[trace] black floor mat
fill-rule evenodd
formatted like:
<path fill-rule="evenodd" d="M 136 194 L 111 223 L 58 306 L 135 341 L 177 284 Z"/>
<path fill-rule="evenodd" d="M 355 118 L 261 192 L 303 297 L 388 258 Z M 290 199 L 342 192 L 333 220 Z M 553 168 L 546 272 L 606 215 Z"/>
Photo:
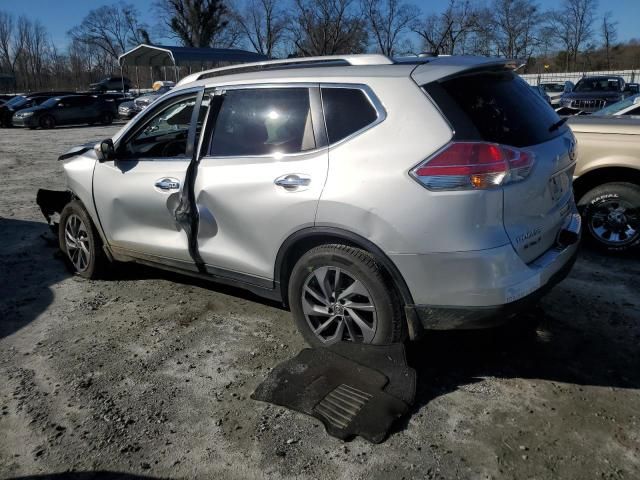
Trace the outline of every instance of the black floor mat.
<path fill-rule="evenodd" d="M 258 386 L 251 398 L 286 407 L 315 417 L 322 421 L 329 434 L 342 439 L 348 439 L 358 435 L 376 444 L 384 440 L 393 422 L 407 412 L 415 394 L 415 371 L 407 366 L 403 345 L 379 346 L 340 344 L 330 348 L 305 349 L 295 357 L 282 363 L 273 369 L 263 383 Z"/>

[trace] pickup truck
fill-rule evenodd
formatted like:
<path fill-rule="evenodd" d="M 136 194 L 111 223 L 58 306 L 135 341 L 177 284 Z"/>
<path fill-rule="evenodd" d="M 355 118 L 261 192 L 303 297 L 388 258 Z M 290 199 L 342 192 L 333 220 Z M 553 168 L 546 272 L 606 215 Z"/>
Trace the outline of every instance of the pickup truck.
<path fill-rule="evenodd" d="M 600 116 L 590 115 L 572 117 L 567 121 L 577 140 L 577 163 L 574 175 L 574 191 L 579 210 L 583 217 L 584 237 L 594 245 L 608 251 L 625 251 L 640 245 L 640 118 L 625 116 Z"/>

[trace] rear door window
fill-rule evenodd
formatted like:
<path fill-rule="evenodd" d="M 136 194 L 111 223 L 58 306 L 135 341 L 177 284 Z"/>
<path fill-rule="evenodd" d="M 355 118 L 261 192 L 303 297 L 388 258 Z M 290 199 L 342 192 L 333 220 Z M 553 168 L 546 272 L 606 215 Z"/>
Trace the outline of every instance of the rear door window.
<path fill-rule="evenodd" d="M 223 102 L 217 118 L 211 145 L 210 156 L 249 156 L 295 153 L 316 149 L 316 145 L 313 128 L 308 88 L 263 88 L 230 90 L 225 93 Z"/>
<path fill-rule="evenodd" d="M 329 142 L 331 144 L 335 143 L 367 127 L 376 121 L 378 117 L 378 113 L 364 91 L 358 88 L 348 88 L 325 87 L 321 88 L 324 114 Z"/>
<path fill-rule="evenodd" d="M 562 126 L 551 131 L 550 127 L 559 121 L 559 117 L 546 101 L 513 72 L 501 70 L 493 72 L 484 72 L 459 76 L 454 78 L 428 84 L 424 87 L 454 128 L 456 140 L 486 141 L 521 147 L 542 143 L 566 132 L 567 126 Z"/>

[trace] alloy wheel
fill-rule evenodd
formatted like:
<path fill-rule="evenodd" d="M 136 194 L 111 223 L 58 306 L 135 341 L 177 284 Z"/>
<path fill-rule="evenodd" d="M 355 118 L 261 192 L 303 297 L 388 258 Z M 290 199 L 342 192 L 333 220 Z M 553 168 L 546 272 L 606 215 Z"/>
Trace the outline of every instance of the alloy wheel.
<path fill-rule="evenodd" d="M 88 268 L 91 256 L 90 244 L 87 229 L 81 218 L 75 214 L 71 214 L 67 219 L 65 227 L 65 242 L 68 256 L 71 261 L 78 272 L 83 272 Z"/>
<path fill-rule="evenodd" d="M 621 199 L 612 199 L 594 206 L 590 216 L 588 225 L 591 232 L 598 240 L 607 245 L 615 247 L 620 247 L 626 245 L 635 241 L 640 233 L 640 218 L 638 208 L 634 208 L 631 204 Z"/>
<path fill-rule="evenodd" d="M 338 267 L 326 266 L 315 269 L 305 280 L 302 295 L 302 307 L 306 320 L 315 336 L 322 342 L 328 344 L 343 340 L 357 342 L 371 343 L 375 335 L 377 326 L 377 313 L 371 296 L 365 285 L 350 273 Z"/>

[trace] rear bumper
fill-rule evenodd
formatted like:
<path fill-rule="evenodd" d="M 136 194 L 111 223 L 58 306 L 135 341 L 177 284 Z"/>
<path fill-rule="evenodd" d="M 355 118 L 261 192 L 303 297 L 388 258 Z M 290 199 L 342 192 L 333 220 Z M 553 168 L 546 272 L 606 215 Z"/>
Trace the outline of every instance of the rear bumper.
<path fill-rule="evenodd" d="M 510 245 L 482 251 L 424 255 L 410 255 L 391 256 L 406 280 L 416 303 L 405 307 L 410 318 L 418 318 L 425 329 L 464 329 L 483 328 L 501 324 L 519 312 L 534 304 L 553 287 L 569 274 L 577 255 L 581 222 L 578 213 L 571 214 L 555 245 L 531 263 L 525 264 Z"/>

